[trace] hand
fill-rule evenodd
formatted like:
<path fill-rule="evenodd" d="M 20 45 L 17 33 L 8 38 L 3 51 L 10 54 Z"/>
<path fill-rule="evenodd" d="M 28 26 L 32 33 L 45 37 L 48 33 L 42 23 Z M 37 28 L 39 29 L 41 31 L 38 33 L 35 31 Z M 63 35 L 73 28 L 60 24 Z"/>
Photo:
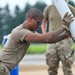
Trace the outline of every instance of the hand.
<path fill-rule="evenodd" d="M 63 27 L 68 30 L 69 30 L 69 25 L 74 19 L 72 15 L 73 14 L 69 14 L 68 12 L 64 15 L 63 22 L 62 28 Z"/>

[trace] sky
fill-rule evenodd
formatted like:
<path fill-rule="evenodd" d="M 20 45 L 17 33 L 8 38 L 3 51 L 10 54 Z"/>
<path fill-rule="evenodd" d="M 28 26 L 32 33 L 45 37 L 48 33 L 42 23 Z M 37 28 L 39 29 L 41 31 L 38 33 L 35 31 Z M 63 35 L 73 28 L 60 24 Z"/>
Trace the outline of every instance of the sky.
<path fill-rule="evenodd" d="M 0 7 L 4 7 L 7 3 L 9 5 L 9 9 L 12 10 L 14 9 L 15 5 L 18 5 L 22 10 L 27 2 L 32 5 L 34 5 L 37 1 L 41 1 L 47 3 L 45 4 L 50 5 L 51 4 L 51 0 L 0 0 Z M 71 0 L 74 1 L 75 3 L 75 0 Z"/>
<path fill-rule="evenodd" d="M 46 3 L 47 5 L 51 3 L 51 0 L 0 0 L 0 7 L 4 7 L 7 3 L 8 4 L 10 9 L 12 9 L 16 6 L 14 5 L 17 5 L 22 9 L 25 5 L 27 2 L 32 5 L 34 5 L 37 1 L 41 1 Z"/>

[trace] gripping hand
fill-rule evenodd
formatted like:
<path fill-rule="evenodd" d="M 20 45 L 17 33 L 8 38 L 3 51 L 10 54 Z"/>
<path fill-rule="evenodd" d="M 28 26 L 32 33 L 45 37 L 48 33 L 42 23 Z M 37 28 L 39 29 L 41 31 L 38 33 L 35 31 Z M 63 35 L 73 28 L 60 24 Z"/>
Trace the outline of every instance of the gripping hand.
<path fill-rule="evenodd" d="M 63 27 L 68 30 L 69 30 L 69 26 L 70 24 L 74 19 L 72 15 L 73 14 L 69 14 L 68 12 L 64 15 L 63 22 L 62 28 Z"/>

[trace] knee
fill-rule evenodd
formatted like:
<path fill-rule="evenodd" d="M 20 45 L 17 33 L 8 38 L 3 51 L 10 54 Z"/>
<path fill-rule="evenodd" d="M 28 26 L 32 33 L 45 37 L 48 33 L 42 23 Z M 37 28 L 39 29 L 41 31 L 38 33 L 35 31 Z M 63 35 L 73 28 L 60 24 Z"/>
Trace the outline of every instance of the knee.
<path fill-rule="evenodd" d="M 46 63 L 48 66 L 57 67 L 58 67 L 59 63 L 59 59 L 55 53 L 47 53 L 46 56 Z"/>
<path fill-rule="evenodd" d="M 0 75 L 10 75 L 9 71 L 5 68 L 4 64 L 0 63 Z"/>
<path fill-rule="evenodd" d="M 66 62 L 64 62 L 68 65 L 72 65 L 74 61 L 74 51 L 72 51 L 72 53 L 68 56 L 66 58 Z"/>
<path fill-rule="evenodd" d="M 0 67 L 0 75 L 10 75 L 6 70 L 4 67 Z"/>

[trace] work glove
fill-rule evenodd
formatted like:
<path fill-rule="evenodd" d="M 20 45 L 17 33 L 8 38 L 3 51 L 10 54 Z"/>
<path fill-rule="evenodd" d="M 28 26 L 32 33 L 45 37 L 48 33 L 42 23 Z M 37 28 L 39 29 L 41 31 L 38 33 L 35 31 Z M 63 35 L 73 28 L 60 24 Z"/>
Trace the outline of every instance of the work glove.
<path fill-rule="evenodd" d="M 72 21 L 74 21 L 74 19 L 72 15 L 73 14 L 69 14 L 68 12 L 64 15 L 63 20 L 63 22 L 62 27 L 69 31 L 69 26 Z"/>

